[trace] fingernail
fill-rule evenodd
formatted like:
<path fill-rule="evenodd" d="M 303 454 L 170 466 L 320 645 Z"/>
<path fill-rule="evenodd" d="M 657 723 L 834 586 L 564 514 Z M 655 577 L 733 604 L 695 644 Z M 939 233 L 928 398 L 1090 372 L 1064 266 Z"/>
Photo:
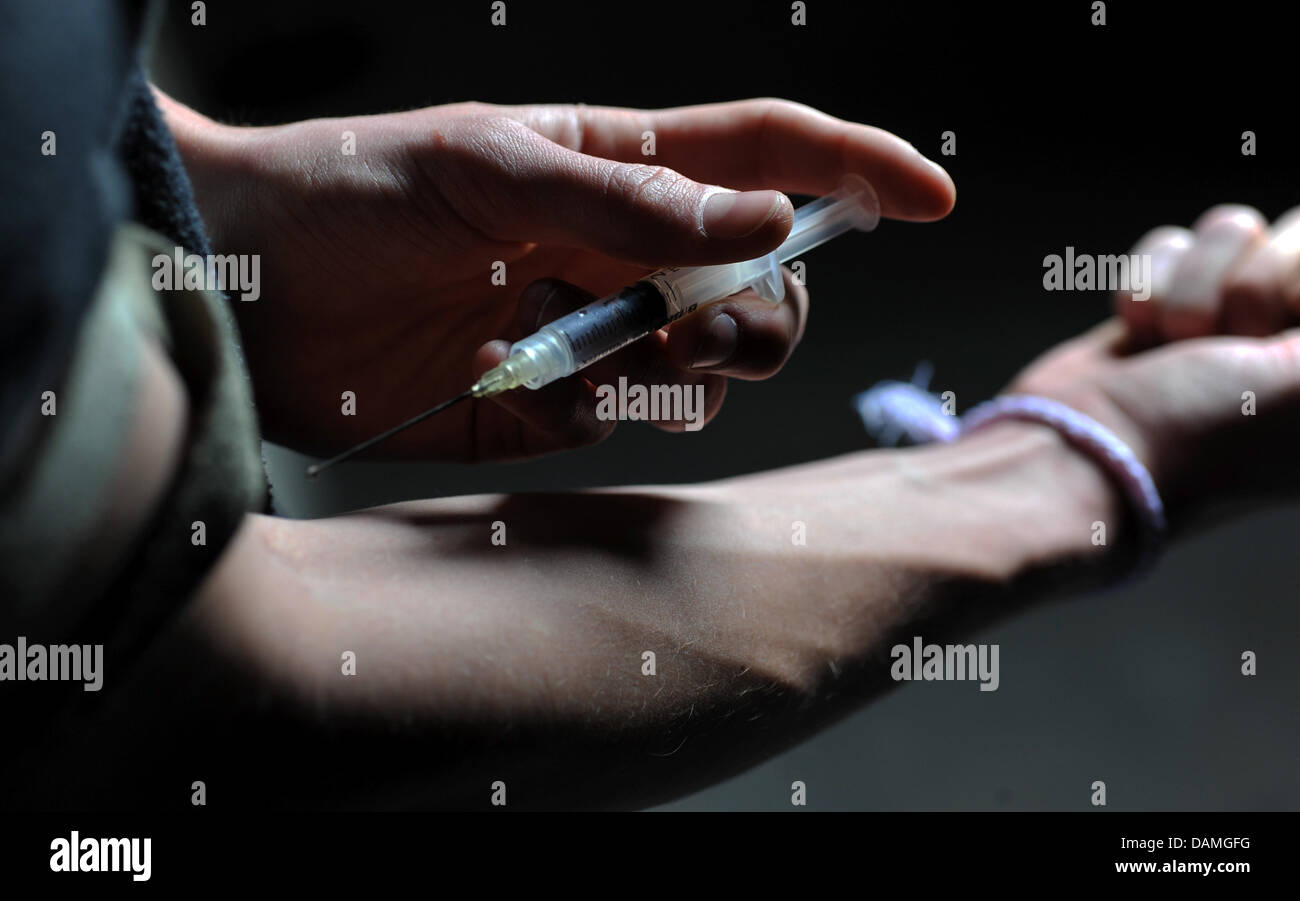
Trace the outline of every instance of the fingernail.
<path fill-rule="evenodd" d="M 748 236 L 768 222 L 780 207 L 783 195 L 778 192 L 768 191 L 734 192 L 718 191 L 706 200 L 702 215 L 702 224 L 705 235 L 710 238 L 733 239 Z"/>
<path fill-rule="evenodd" d="M 738 342 L 738 327 L 735 319 L 725 312 L 717 313 L 705 331 L 697 347 L 696 353 L 691 365 L 692 369 L 711 368 L 727 362 L 735 352 Z"/>

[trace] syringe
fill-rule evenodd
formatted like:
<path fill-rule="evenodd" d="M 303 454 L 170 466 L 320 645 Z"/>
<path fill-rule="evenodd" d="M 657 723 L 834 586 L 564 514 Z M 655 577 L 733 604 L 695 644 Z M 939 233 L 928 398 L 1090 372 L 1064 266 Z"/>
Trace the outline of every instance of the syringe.
<path fill-rule="evenodd" d="M 630 286 L 543 326 L 539 331 L 512 345 L 509 357 L 482 375 L 470 389 L 472 397 L 486 397 L 522 386 L 535 389 L 572 374 L 710 302 L 723 299 L 750 287 L 762 298 L 777 304 L 784 299 L 784 283 L 780 265 L 851 229 L 872 230 L 879 221 L 879 203 L 871 186 L 863 178 L 848 176 L 836 191 L 796 209 L 790 233 L 781 245 L 766 256 L 735 263 L 699 267 L 662 269 Z"/>
<path fill-rule="evenodd" d="M 781 245 L 764 257 L 733 263 L 698 267 L 661 269 L 630 286 L 553 321 L 511 346 L 509 357 L 483 374 L 466 392 L 307 470 L 310 477 L 465 399 L 488 397 L 521 387 L 535 389 L 575 373 L 706 304 L 729 297 L 750 287 L 761 298 L 777 304 L 785 298 L 781 265 L 852 229 L 872 231 L 880 219 L 879 201 L 869 182 L 857 176 L 846 176 L 836 191 L 797 208 L 789 235 Z"/>

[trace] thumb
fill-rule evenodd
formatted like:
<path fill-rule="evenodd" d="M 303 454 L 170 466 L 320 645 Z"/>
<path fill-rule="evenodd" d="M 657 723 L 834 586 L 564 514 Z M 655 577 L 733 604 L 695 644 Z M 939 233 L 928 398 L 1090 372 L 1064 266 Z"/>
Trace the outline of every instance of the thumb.
<path fill-rule="evenodd" d="M 648 266 L 713 264 L 751 258 L 771 251 L 787 236 L 793 221 L 793 204 L 782 192 L 770 190 L 736 192 L 719 186 L 698 183 L 665 166 L 612 161 L 570 150 L 514 121 L 493 119 L 489 129 L 497 185 L 479 186 L 479 193 L 500 192 L 501 202 L 483 204 L 488 221 L 480 226 L 500 240 L 556 243 L 595 251 L 622 260 Z"/>

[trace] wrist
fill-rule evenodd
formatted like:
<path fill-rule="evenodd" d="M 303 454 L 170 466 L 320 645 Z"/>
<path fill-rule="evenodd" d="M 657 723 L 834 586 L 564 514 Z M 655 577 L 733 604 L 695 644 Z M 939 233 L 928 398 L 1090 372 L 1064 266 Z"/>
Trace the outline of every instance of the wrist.
<path fill-rule="evenodd" d="M 991 424 L 950 444 L 919 447 L 913 453 L 932 455 L 935 474 L 960 501 L 986 513 L 987 534 L 984 538 L 996 576 L 1007 580 L 1045 569 L 1084 563 L 1108 564 L 1117 556 L 1112 550 L 1138 540 L 1123 492 L 1101 464 L 1070 444 L 1054 427 L 1034 421 L 1007 421 Z"/>
<path fill-rule="evenodd" d="M 222 124 L 174 100 L 155 87 L 154 94 L 158 107 L 178 149 L 194 192 L 196 202 L 215 249 L 220 250 L 228 248 L 233 238 L 233 229 L 248 219 L 247 206 L 255 199 L 254 178 L 256 167 L 255 138 L 263 129 Z"/>
<path fill-rule="evenodd" d="M 769 652 L 791 652 L 792 622 L 812 638 L 795 644 L 802 653 L 791 684 L 816 685 L 828 666 L 883 653 L 893 636 L 909 629 L 958 634 L 1065 583 L 1081 589 L 1106 580 L 1125 562 L 1123 550 L 1131 535 L 1125 499 L 1104 470 L 1074 448 L 1053 427 L 1034 422 L 1009 421 L 990 424 L 954 442 L 867 452 L 688 489 L 705 503 L 682 509 L 725 511 L 698 532 L 728 551 L 721 558 L 728 586 L 762 585 L 760 594 L 749 599 L 745 628 L 757 636 L 753 658 L 766 660 Z M 772 536 L 798 528 L 799 542 L 786 538 L 774 546 Z M 690 581 L 708 585 L 706 573 Z"/>

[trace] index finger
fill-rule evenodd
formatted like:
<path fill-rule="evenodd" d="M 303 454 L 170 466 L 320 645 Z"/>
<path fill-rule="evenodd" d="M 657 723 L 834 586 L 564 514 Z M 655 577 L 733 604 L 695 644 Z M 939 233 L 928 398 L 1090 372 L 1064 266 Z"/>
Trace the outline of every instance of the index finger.
<path fill-rule="evenodd" d="M 545 105 L 496 108 L 549 138 L 582 153 L 614 160 L 650 162 L 668 167 L 694 179 L 741 190 L 776 189 L 790 193 L 820 195 L 833 191 L 844 174 L 858 174 L 870 181 L 880 198 L 885 217 L 923 222 L 944 217 L 955 204 L 955 189 L 949 174 L 902 139 L 882 129 L 842 120 L 804 105 L 777 99 L 757 99 L 659 110 L 644 110 L 578 105 Z M 654 156 L 645 153 L 651 139 L 652 134 Z"/>

